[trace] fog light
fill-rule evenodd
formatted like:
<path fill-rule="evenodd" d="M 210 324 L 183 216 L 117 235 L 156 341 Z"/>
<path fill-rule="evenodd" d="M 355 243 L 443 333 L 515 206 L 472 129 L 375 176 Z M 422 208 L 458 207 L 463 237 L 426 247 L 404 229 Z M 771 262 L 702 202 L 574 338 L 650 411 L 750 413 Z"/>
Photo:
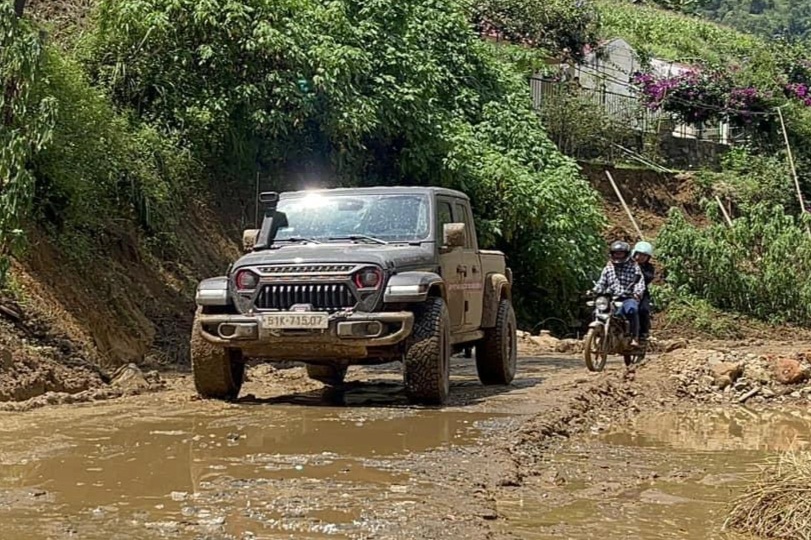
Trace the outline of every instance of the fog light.
<path fill-rule="evenodd" d="M 337 327 L 337 332 L 340 337 L 359 338 L 372 338 L 377 337 L 382 333 L 383 325 L 377 321 L 362 322 L 362 321 L 349 321 L 339 323 Z"/>
<path fill-rule="evenodd" d="M 227 323 L 221 323 L 218 328 L 218 334 L 223 338 L 228 339 L 234 336 L 237 330 L 235 325 Z"/>

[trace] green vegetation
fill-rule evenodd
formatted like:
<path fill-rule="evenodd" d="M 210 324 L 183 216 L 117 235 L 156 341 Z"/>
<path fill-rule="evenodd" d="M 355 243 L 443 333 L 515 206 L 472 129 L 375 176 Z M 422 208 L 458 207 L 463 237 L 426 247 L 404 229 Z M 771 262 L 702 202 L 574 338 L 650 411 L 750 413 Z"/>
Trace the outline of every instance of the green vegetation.
<path fill-rule="evenodd" d="M 677 292 L 702 298 L 717 308 L 734 311 L 771 322 L 811 325 L 811 241 L 805 229 L 809 219 L 798 219 L 786 214 L 780 206 L 759 203 L 750 208 L 748 213 L 735 219 L 731 228 L 719 223 L 702 229 L 689 224 L 677 210 L 672 211 L 669 221 L 656 240 L 660 259 L 666 268 L 668 284 Z"/>
<path fill-rule="evenodd" d="M 600 260 L 602 218 L 596 194 L 581 177 L 575 162 L 558 152 L 532 111 L 520 54 L 481 40 L 470 25 L 471 5 L 464 3 L 288 0 L 211 1 L 101 0 L 77 45 L 77 59 L 52 46 L 32 56 L 42 77 L 27 76 L 31 99 L 53 104 L 58 113 L 41 145 L 29 145 L 15 163 L 25 163 L 29 202 L 35 191 L 34 221 L 87 252 L 102 238 L 128 233 L 136 223 L 145 244 L 171 230 L 186 196 L 213 183 L 250 187 L 258 169 L 278 182 L 279 188 L 294 187 L 298 173 L 323 174 L 318 183 L 347 185 L 398 184 L 442 185 L 462 189 L 472 197 L 484 245 L 505 249 L 516 274 L 525 317 L 567 313 Z M 32 29 L 23 29 L 33 45 L 39 46 Z M 4 20 L 23 30 L 20 22 L 4 15 Z M 25 106 L 30 113 L 42 107 Z"/>
<path fill-rule="evenodd" d="M 50 140 L 54 123 L 54 102 L 52 98 L 39 96 L 34 89 L 43 76 L 41 67 L 42 51 L 39 41 L 33 31 L 18 19 L 9 3 L 5 3 L 0 6 L 0 119 L 0 213 L 0 284 L 4 281 L 9 268 L 11 255 L 18 250 L 23 239 L 22 222 L 30 208 L 34 192 L 34 180 L 31 172 L 26 166 L 28 162 Z"/>
<path fill-rule="evenodd" d="M 699 14 L 719 23 L 733 27 L 740 31 L 757 35 L 767 38 L 782 38 L 792 40 L 802 40 L 811 37 L 811 3 L 804 0 L 702 0 L 702 4 L 695 11 Z"/>
<path fill-rule="evenodd" d="M 526 45 L 536 49 L 542 49 L 552 55 L 576 59 L 580 59 L 586 47 L 592 47 L 597 44 L 599 21 L 598 12 L 590 2 L 567 0 L 547 0 L 543 2 L 529 2 L 525 0 L 473 0 L 473 21 L 482 34 L 494 34 L 510 43 Z"/>
<path fill-rule="evenodd" d="M 600 33 L 606 39 L 622 37 L 643 55 L 690 63 L 729 64 L 747 58 L 768 47 L 759 38 L 694 17 L 653 7 L 632 5 L 624 0 L 596 0 L 595 4 L 599 8 L 601 26 Z"/>

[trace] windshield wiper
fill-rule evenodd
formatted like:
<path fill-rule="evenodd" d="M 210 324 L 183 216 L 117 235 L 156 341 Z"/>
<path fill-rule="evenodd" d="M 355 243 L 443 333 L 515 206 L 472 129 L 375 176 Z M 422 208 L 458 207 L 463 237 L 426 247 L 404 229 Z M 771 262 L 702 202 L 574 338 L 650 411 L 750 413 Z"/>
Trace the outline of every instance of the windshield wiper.
<path fill-rule="evenodd" d="M 289 238 L 274 239 L 273 243 L 282 242 L 286 242 L 299 243 L 308 242 L 318 244 L 323 243 L 313 238 L 305 237 L 287 237 Z"/>
<path fill-rule="evenodd" d="M 358 241 L 363 240 L 371 243 L 382 244 L 386 244 L 390 243 L 381 239 L 366 235 L 347 235 L 345 236 L 330 237 L 329 240 L 345 240 Z"/>

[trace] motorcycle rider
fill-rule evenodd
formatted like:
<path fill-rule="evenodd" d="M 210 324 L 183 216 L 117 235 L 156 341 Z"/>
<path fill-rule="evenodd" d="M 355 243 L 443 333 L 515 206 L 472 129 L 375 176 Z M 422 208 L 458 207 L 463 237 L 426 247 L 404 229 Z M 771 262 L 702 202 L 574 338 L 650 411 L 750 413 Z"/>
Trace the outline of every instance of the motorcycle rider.
<path fill-rule="evenodd" d="M 633 253 L 633 258 L 637 263 L 641 271 L 645 281 L 645 290 L 639 305 L 640 327 L 640 337 L 643 341 L 648 339 L 650 331 L 651 312 L 650 285 L 655 277 L 655 269 L 651 262 L 653 255 L 653 246 L 649 243 L 645 241 L 640 241 L 634 246 Z"/>
<path fill-rule="evenodd" d="M 618 313 L 628 319 L 632 338 L 631 347 L 639 347 L 639 303 L 646 289 L 645 280 L 637 263 L 632 259 L 630 245 L 626 242 L 617 240 L 612 243 L 609 250 L 610 260 L 604 268 L 594 289 L 595 293 L 608 293 L 622 298 L 623 304 Z M 632 297 L 627 297 L 630 290 Z"/>

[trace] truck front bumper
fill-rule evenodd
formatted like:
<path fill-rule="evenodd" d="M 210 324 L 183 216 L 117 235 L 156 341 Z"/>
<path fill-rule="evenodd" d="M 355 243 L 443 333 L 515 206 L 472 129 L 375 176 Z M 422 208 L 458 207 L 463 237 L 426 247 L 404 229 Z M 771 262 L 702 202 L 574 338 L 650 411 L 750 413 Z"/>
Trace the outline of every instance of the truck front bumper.
<path fill-rule="evenodd" d="M 412 332 L 414 321 L 413 312 L 392 312 L 336 314 L 330 316 L 328 328 L 313 330 L 282 330 L 265 328 L 261 315 L 202 314 L 197 319 L 203 339 L 215 345 L 242 350 L 247 356 L 274 359 L 294 360 L 331 359 L 336 358 L 359 359 L 370 356 L 370 349 L 392 349 L 404 341 Z"/>

